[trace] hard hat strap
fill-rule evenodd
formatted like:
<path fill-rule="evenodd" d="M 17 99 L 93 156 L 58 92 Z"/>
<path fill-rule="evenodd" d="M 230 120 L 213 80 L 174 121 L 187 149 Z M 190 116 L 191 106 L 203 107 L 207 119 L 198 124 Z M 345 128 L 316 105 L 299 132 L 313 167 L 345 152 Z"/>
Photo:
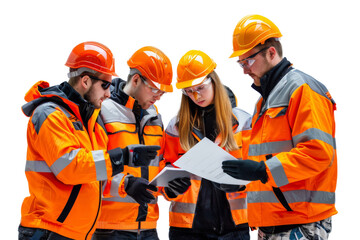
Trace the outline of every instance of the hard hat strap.
<path fill-rule="evenodd" d="M 83 67 L 80 68 L 77 69 L 77 70 L 70 72 L 67 74 L 69 78 L 80 76 L 81 74 L 85 72 L 89 72 L 93 74 L 95 74 L 98 72 L 94 70 L 89 68 Z"/>

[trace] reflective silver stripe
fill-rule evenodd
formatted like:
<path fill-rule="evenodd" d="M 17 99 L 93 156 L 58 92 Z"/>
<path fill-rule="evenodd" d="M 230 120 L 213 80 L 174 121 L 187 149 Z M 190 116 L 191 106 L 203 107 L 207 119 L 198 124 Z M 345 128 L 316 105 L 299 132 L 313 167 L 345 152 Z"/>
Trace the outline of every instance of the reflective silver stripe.
<path fill-rule="evenodd" d="M 32 123 L 34 124 L 34 128 L 37 133 L 39 133 L 40 130 L 42 125 L 47 118 L 50 114 L 56 111 L 56 107 L 60 108 L 61 110 L 68 118 L 71 117 L 70 113 L 62 107 L 61 107 L 56 104 L 52 102 L 47 102 L 42 104 L 36 108 L 32 117 Z"/>
<path fill-rule="evenodd" d="M 67 153 L 62 156 L 55 161 L 50 168 L 55 175 L 56 176 L 67 166 L 69 165 L 76 156 L 80 149 L 76 149 L 68 153 Z"/>
<path fill-rule="evenodd" d="M 25 171 L 38 172 L 44 172 L 48 173 L 52 171 L 51 170 L 48 166 L 45 161 L 37 161 L 39 160 L 33 161 L 29 161 L 29 159 L 26 163 Z"/>
<path fill-rule="evenodd" d="M 177 120 L 177 117 L 175 117 L 171 119 L 165 131 L 166 133 L 167 134 L 173 137 L 179 137 L 178 131 L 175 125 Z"/>
<path fill-rule="evenodd" d="M 327 88 L 321 83 L 312 77 L 298 70 L 293 69 L 282 78 L 274 88 L 271 92 L 265 104 L 262 108 L 260 114 L 259 112 L 259 117 L 262 116 L 265 111 L 270 108 L 281 107 L 287 107 L 289 103 L 290 98 L 297 89 L 304 84 L 307 84 L 311 89 L 313 91 L 330 100 L 334 105 L 335 101 L 329 98 L 326 93 L 328 92 Z M 256 108 L 254 113 L 256 113 Z"/>
<path fill-rule="evenodd" d="M 269 142 L 258 144 L 251 144 L 249 147 L 249 151 L 248 155 L 251 156 L 255 156 L 271 154 L 275 153 L 284 152 L 290 151 L 293 147 L 293 144 L 291 140 L 286 140 L 284 141 L 279 141 Z"/>
<path fill-rule="evenodd" d="M 48 102 L 43 104 L 42 104 L 36 108 L 33 114 L 32 118 L 32 122 L 35 130 L 38 134 L 40 130 L 42 125 L 49 115 L 55 111 L 56 111 L 55 106 L 56 108 L 56 105 L 50 102 Z"/>
<path fill-rule="evenodd" d="M 231 210 L 237 210 L 246 209 L 247 207 L 247 203 L 246 198 L 240 198 L 236 199 L 228 199 Z"/>
<path fill-rule="evenodd" d="M 119 192 L 120 183 L 122 179 L 125 175 L 121 173 L 119 174 L 118 174 L 113 177 L 111 181 L 110 194 L 112 196 L 116 197 L 120 197 Z"/>
<path fill-rule="evenodd" d="M 121 105 L 117 103 L 111 99 L 107 99 L 102 103 L 101 112 L 101 116 L 105 124 L 115 122 L 119 122 L 127 124 L 136 124 L 136 121 L 134 113 L 128 108 L 123 105 Z"/>
<path fill-rule="evenodd" d="M 334 204 L 335 204 L 335 193 L 333 192 L 318 191 L 300 190 L 294 190 L 290 191 L 283 192 L 283 193 L 288 203 L 306 202 L 311 203 Z M 279 202 L 275 195 L 272 191 L 262 191 L 258 192 L 248 192 L 247 197 L 248 203 L 279 203 Z"/>
<path fill-rule="evenodd" d="M 195 213 L 196 205 L 197 204 L 189 203 L 178 202 L 172 201 L 170 207 L 170 212 L 181 213 L 188 213 L 193 214 Z"/>
<path fill-rule="evenodd" d="M 129 203 L 137 203 L 133 198 L 128 195 L 126 197 L 122 198 L 123 197 L 118 197 L 104 198 L 101 200 L 105 201 L 110 202 Z M 157 196 L 154 201 L 153 199 L 149 204 L 157 204 Z"/>
<path fill-rule="evenodd" d="M 252 203 L 260 203 L 264 202 L 269 203 L 279 203 L 279 202 L 275 195 L 273 191 L 262 191 L 258 192 L 247 192 L 247 200 L 249 204 Z"/>
<path fill-rule="evenodd" d="M 308 141 L 313 140 L 320 140 L 330 145 L 335 149 L 336 149 L 335 138 L 331 137 L 333 136 L 319 129 L 315 128 L 311 128 L 309 129 L 308 129 L 302 133 L 295 136 L 293 138 L 294 145 L 296 145 L 299 143 Z"/>
<path fill-rule="evenodd" d="M 163 124 L 162 120 L 161 115 L 157 113 L 156 108 L 152 105 L 145 111 L 149 114 L 144 115 L 144 116 L 141 120 L 141 121 L 140 125 L 141 129 L 146 125 L 147 126 L 158 126 L 162 128 L 163 130 Z M 156 117 L 158 118 L 155 118 Z"/>
<path fill-rule="evenodd" d="M 160 159 L 164 159 L 163 158 L 162 154 L 161 156 L 156 156 L 154 159 L 150 161 L 149 166 L 152 166 L 159 167 L 159 163 Z"/>
<path fill-rule="evenodd" d="M 235 133 L 237 133 L 244 130 L 248 130 L 251 129 L 251 115 L 241 109 L 236 107 L 237 108 L 233 108 L 232 111 L 236 118 L 239 124 L 238 128 L 236 129 Z"/>
<path fill-rule="evenodd" d="M 275 156 L 273 157 L 267 161 L 266 160 L 266 164 L 271 172 L 272 175 L 277 186 L 280 187 L 285 185 L 289 183 L 289 182 L 283 167 L 279 159 Z"/>
<path fill-rule="evenodd" d="M 107 178 L 106 162 L 105 161 L 104 151 L 102 150 L 94 150 L 96 151 L 91 151 L 95 164 L 96 169 L 96 173 L 97 181 L 99 181 L 106 180 Z"/>

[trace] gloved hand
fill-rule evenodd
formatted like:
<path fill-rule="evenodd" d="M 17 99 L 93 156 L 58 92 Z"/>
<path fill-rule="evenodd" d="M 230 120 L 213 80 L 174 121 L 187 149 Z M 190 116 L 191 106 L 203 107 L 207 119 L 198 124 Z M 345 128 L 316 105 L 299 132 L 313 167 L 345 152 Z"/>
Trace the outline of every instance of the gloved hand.
<path fill-rule="evenodd" d="M 245 190 L 246 186 L 242 185 L 223 184 L 218 184 L 220 183 L 213 182 L 214 186 L 220 190 L 226 192 L 236 192 Z"/>
<path fill-rule="evenodd" d="M 136 177 L 130 176 L 125 180 L 126 187 L 125 185 L 125 192 L 137 202 L 141 205 L 148 203 L 152 200 L 156 199 L 155 198 L 148 190 L 155 191 L 157 191 L 157 187 L 156 187 L 152 185 L 147 185 L 150 183 L 145 179 L 140 177 Z"/>
<path fill-rule="evenodd" d="M 181 194 L 185 193 L 186 190 L 190 187 L 191 183 L 190 178 L 186 177 L 182 177 L 184 178 L 177 178 L 173 180 L 168 183 L 168 187 L 165 187 L 165 192 L 169 198 L 174 198 Z"/>
<path fill-rule="evenodd" d="M 151 160 L 155 158 L 157 154 L 157 150 L 161 147 L 156 145 L 151 146 L 147 146 L 140 144 L 136 144 L 134 145 L 130 145 L 124 148 L 116 148 L 108 151 L 108 152 L 112 166 L 112 177 L 119 173 L 123 171 L 125 165 L 134 167 L 143 166 L 148 166 Z"/>
<path fill-rule="evenodd" d="M 257 180 L 261 180 L 262 183 L 266 183 L 268 179 L 268 176 L 266 172 L 266 167 L 264 161 L 258 162 L 250 160 L 226 160 L 228 161 L 223 161 L 222 166 L 223 171 L 233 177 L 238 179 L 254 181 Z"/>
<path fill-rule="evenodd" d="M 149 162 L 154 159 L 157 155 L 157 151 L 160 150 L 160 146 L 155 145 L 145 146 L 147 145 L 137 144 L 133 144 L 135 145 L 130 145 L 126 147 L 126 148 L 128 152 L 128 165 L 131 166 L 147 166 L 151 163 Z"/>

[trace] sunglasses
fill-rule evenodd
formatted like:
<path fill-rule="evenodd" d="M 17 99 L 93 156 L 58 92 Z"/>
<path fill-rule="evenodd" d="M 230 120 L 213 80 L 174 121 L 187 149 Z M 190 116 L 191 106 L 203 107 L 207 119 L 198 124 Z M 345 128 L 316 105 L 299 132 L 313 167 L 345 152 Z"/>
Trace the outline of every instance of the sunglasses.
<path fill-rule="evenodd" d="M 111 83 L 111 82 L 101 79 L 98 78 L 94 76 L 89 76 L 92 80 L 101 81 L 102 81 L 101 87 L 105 90 L 106 90 L 110 87 Z"/>
<path fill-rule="evenodd" d="M 256 57 L 260 52 L 262 52 L 270 48 L 271 47 L 266 47 L 262 49 L 248 57 L 242 60 L 239 60 L 237 61 L 242 68 L 244 68 L 249 69 L 254 63 L 255 61 L 256 60 L 252 58 Z"/>

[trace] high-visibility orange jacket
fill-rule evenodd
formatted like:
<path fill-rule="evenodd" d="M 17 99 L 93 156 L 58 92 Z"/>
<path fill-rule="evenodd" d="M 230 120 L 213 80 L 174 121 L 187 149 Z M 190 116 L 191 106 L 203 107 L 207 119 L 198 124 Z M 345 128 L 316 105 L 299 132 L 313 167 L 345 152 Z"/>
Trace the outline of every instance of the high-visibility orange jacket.
<path fill-rule="evenodd" d="M 101 116 L 103 120 L 108 134 L 109 140 L 108 149 L 110 150 L 119 147 L 123 148 L 129 145 L 136 144 L 154 145 L 163 146 L 163 125 L 161 117 L 154 105 L 143 111 L 135 99 L 128 95 L 122 90 L 126 82 L 118 78 L 113 80 L 112 93 L 110 99 L 103 102 L 101 110 Z M 127 195 L 124 189 L 125 175 L 131 175 L 135 177 L 141 177 L 151 181 L 160 171 L 159 166 L 162 162 L 162 148 L 157 157 L 151 161 L 149 167 L 133 167 L 125 166 L 124 171 L 116 176 L 110 181 L 108 181 L 105 187 L 105 194 L 102 203 L 102 211 L 97 226 L 100 229 L 134 230 L 139 228 L 140 221 L 140 229 L 155 229 L 159 214 L 157 202 L 157 197 L 158 193 L 154 193 L 156 198 L 146 206 L 140 206 L 134 199 Z"/>
<path fill-rule="evenodd" d="M 281 71 L 281 66 L 286 65 L 286 58 L 268 75 L 269 79 L 263 80 L 262 84 L 268 81 L 278 81 L 268 95 L 265 94 L 266 102 L 262 96 L 257 104 L 252 121 L 252 130 L 249 148 L 249 159 L 257 161 L 265 161 L 268 175 L 268 181 L 265 185 L 258 181 L 248 184 L 248 206 L 249 226 L 260 227 L 311 223 L 325 219 L 337 213 L 335 206 L 335 192 L 337 177 L 337 161 L 335 139 L 335 124 L 334 117 L 335 103 L 325 86 L 310 76 L 298 70 L 289 68 Z M 274 76 L 283 76 L 275 80 Z"/>
<path fill-rule="evenodd" d="M 28 103 L 22 107 L 23 112 L 30 117 L 27 132 L 28 147 L 27 151 L 26 172 L 29 188 L 30 196 L 24 199 L 21 211 L 21 225 L 25 227 L 46 229 L 72 239 L 90 239 L 100 210 L 101 196 L 101 181 L 111 177 L 115 173 L 122 171 L 123 167 L 119 168 L 117 172 L 113 172 L 110 156 L 106 151 L 108 139 L 105 130 L 98 122 L 99 109 L 93 109 L 93 114 L 89 105 L 88 119 L 83 119 L 79 109 L 79 103 L 87 104 L 76 91 L 66 82 L 50 88 L 48 82 L 38 82 L 26 94 L 25 99 Z"/>
<path fill-rule="evenodd" d="M 175 198 L 168 199 L 171 203 L 169 213 L 170 227 L 191 228 L 197 231 L 197 223 L 193 222 L 197 217 L 196 213 L 197 205 L 205 204 L 203 202 L 199 202 L 200 194 L 204 187 L 211 187 L 208 185 L 204 185 L 203 179 L 195 175 L 191 175 L 191 186 L 183 195 L 179 195 Z M 235 226 L 247 223 L 247 213 L 246 192 L 242 191 L 236 192 L 226 193 L 226 199 L 227 203 L 217 207 L 230 211 L 230 219 L 225 220 L 233 223 L 233 227 L 230 231 L 235 231 Z M 177 118 L 175 117 L 169 123 L 165 131 L 165 141 L 164 158 L 166 162 L 172 163 L 182 156 L 186 152 L 181 148 L 178 130 L 176 126 Z M 243 156 L 242 150 L 243 146 L 243 135 L 249 135 L 250 129 L 251 116 L 247 113 L 238 108 L 233 108 L 234 123 L 233 127 L 239 150 L 229 152 L 234 156 L 240 160 Z M 208 226 L 210 231 L 221 234 L 224 234 L 225 229 L 214 229 L 218 227 L 221 228 L 221 223 L 218 224 L 214 223 L 222 219 L 212 219 L 214 227 L 212 226 Z M 204 231 L 205 226 L 200 223 L 200 231 Z M 194 131 L 193 131 L 194 136 L 202 138 Z M 214 202 L 210 202 L 211 206 L 218 205 Z M 214 142 L 220 141 L 219 135 Z M 207 180 L 205 184 L 209 184 Z M 219 198 L 217 201 L 222 201 Z"/>

